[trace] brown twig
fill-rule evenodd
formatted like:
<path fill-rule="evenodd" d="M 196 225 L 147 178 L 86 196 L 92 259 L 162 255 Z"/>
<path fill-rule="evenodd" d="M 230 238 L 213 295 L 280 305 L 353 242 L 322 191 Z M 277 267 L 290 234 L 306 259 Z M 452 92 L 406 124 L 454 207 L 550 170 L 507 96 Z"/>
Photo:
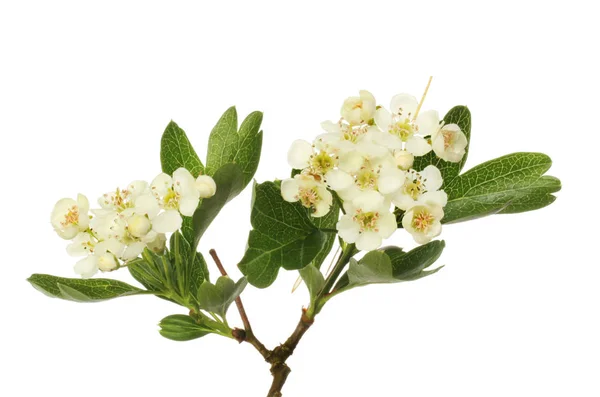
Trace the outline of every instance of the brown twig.
<path fill-rule="evenodd" d="M 238 330 L 237 329 L 233 331 L 233 335 L 240 343 L 246 341 L 256 348 L 266 361 L 269 356 L 270 356 L 271 352 L 255 337 L 248 317 L 240 297 L 238 296 L 235 300 L 236 305 L 244 326 L 244 331 Z M 211 249 L 209 252 L 223 277 L 228 275 L 222 263 L 215 250 Z"/>

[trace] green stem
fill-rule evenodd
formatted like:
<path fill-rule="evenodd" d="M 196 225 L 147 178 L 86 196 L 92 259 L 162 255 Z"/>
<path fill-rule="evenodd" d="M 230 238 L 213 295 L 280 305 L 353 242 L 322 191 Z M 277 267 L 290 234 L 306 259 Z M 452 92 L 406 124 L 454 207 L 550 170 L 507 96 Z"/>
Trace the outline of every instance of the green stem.
<path fill-rule="evenodd" d="M 343 249 L 333 269 L 325 281 L 324 286 L 314 300 L 315 303 L 309 308 L 306 314 L 307 317 L 312 320 L 321 310 L 324 304 L 327 301 L 326 296 L 330 293 L 336 282 L 350 260 L 357 252 L 354 244 L 348 244 Z"/>

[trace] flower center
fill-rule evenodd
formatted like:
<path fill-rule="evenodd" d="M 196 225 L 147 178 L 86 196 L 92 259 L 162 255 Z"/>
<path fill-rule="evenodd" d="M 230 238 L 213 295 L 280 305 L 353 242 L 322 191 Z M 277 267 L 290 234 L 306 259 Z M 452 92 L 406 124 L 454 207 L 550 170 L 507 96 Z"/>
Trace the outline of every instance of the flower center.
<path fill-rule="evenodd" d="M 77 225 L 79 220 L 79 209 L 77 205 L 73 205 L 68 211 L 65 215 L 64 221 L 60 223 L 64 227 L 66 227 L 72 225 Z"/>
<path fill-rule="evenodd" d="M 334 167 L 334 161 L 332 157 L 328 153 L 321 151 L 318 155 L 314 156 L 311 161 L 311 167 L 315 173 L 322 175 L 326 173 Z"/>
<path fill-rule="evenodd" d="M 435 219 L 433 215 L 425 210 L 423 210 L 414 214 L 412 221 L 412 227 L 419 232 L 426 233 L 429 228 L 433 223 Z"/>
<path fill-rule="evenodd" d="M 165 209 L 178 209 L 180 194 L 176 192 L 175 192 L 173 188 L 169 188 L 168 193 L 164 196 L 163 201 L 163 205 Z"/>
<path fill-rule="evenodd" d="M 441 131 L 444 141 L 444 149 L 448 149 L 454 142 L 454 135 L 452 131 L 444 130 Z"/>
<path fill-rule="evenodd" d="M 379 212 L 363 212 L 358 209 L 356 213 L 352 219 L 360 225 L 361 232 L 368 231 L 378 231 L 377 224 L 379 217 Z"/>
<path fill-rule="evenodd" d="M 299 193 L 299 199 L 302 205 L 307 208 L 310 208 L 320 200 L 320 198 L 316 190 L 317 189 L 311 188 L 313 189 L 301 189 Z"/>
<path fill-rule="evenodd" d="M 369 168 L 363 168 L 358 174 L 356 179 L 356 183 L 361 190 L 372 189 L 377 186 L 378 178 L 378 173 Z"/>
<path fill-rule="evenodd" d="M 389 133 L 398 136 L 401 140 L 405 142 L 416 132 L 414 127 L 408 118 L 396 122 L 390 126 Z"/>
<path fill-rule="evenodd" d="M 110 204 L 117 212 L 121 212 L 128 208 L 133 208 L 133 203 L 129 200 L 132 193 L 128 190 L 120 190 L 118 187 L 114 193 L 115 194 L 104 194 L 104 201 L 106 205 Z"/>

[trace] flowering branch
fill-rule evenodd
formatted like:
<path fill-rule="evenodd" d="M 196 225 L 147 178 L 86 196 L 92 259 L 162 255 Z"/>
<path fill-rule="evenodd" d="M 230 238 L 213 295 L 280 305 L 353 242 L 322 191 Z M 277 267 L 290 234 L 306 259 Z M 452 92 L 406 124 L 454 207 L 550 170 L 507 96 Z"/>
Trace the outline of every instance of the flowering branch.
<path fill-rule="evenodd" d="M 494 214 L 515 213 L 539 209 L 552 203 L 561 185 L 558 179 L 544 174 L 552 163 L 548 156 L 538 153 L 515 153 L 486 162 L 461 173 L 470 149 L 471 113 L 465 106 L 454 106 L 442 119 L 436 110 L 421 111 L 431 83 L 431 77 L 420 101 L 410 94 L 395 94 L 386 109 L 365 89 L 343 101 L 338 122 L 322 122 L 323 132 L 312 141 L 296 140 L 291 145 L 286 159 L 293 170 L 290 178 L 254 184 L 250 230 L 246 251 L 238 266 L 244 276 L 237 281 L 231 280 L 214 248 L 209 251 L 221 275 L 212 283 L 203 253 L 197 252 L 198 243 L 224 206 L 237 196 L 254 178 L 262 149 L 261 112 L 253 112 L 238 126 L 237 111 L 232 107 L 225 112 L 209 136 L 206 165 L 199 158 L 184 131 L 171 121 L 161 139 L 161 172 L 150 183 L 138 180 L 101 196 L 95 209 L 84 195 L 57 201 L 50 222 L 60 238 L 70 241 L 66 252 L 80 258 L 73 268 L 81 278 L 65 278 L 35 273 L 28 280 L 35 288 L 50 296 L 78 302 L 92 302 L 132 295 L 156 295 L 179 305 L 188 314 L 173 314 L 160 320 L 160 334 L 169 339 L 186 342 L 212 333 L 251 344 L 269 365 L 273 380 L 267 397 L 279 397 L 291 370 L 286 363 L 327 302 L 335 296 L 365 285 L 413 281 L 434 274 L 443 267 L 432 267 L 444 250 L 446 242 L 434 239 L 441 234 L 443 224 L 466 221 Z M 281 269 L 299 272 L 311 298 L 292 334 L 281 345 L 269 350 L 255 335 L 240 297 L 248 284 L 264 289 L 274 283 Z M 400 229 L 419 246 L 411 250 L 382 244 Z M 126 268 L 141 288 L 113 279 L 91 278 L 99 272 L 107 273 Z M 338 238 L 341 250 L 330 273 L 325 275 L 321 268 Z M 228 327 L 228 310 L 235 301 L 244 329 Z"/>

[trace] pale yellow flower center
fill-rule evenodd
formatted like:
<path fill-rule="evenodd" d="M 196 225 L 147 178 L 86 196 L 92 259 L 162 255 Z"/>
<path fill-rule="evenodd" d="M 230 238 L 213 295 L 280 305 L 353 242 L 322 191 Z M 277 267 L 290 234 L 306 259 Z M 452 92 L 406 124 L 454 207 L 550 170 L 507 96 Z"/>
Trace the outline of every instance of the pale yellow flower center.
<path fill-rule="evenodd" d="M 313 207 L 320 199 L 320 197 L 316 189 L 315 188 L 312 188 L 308 189 L 300 189 L 299 194 L 299 199 L 301 203 L 304 207 L 309 208 Z"/>
<path fill-rule="evenodd" d="M 443 137 L 444 141 L 444 149 L 448 149 L 454 142 L 455 135 L 454 134 L 452 131 L 444 130 L 442 130 L 441 133 Z"/>
<path fill-rule="evenodd" d="M 323 175 L 329 171 L 333 168 L 335 164 L 334 159 L 327 153 L 322 150 L 319 154 L 312 156 L 311 163 L 311 167 L 312 171 L 316 174 Z"/>
<path fill-rule="evenodd" d="M 377 187 L 378 178 L 379 174 L 372 169 L 367 167 L 363 167 L 357 175 L 356 179 L 356 183 L 361 190 L 372 189 Z"/>
<path fill-rule="evenodd" d="M 377 223 L 380 216 L 379 212 L 362 212 L 361 210 L 357 210 L 356 214 L 354 215 L 353 220 L 359 224 L 361 232 L 368 231 L 373 231 L 378 232 Z"/>
<path fill-rule="evenodd" d="M 413 125 L 409 119 L 404 119 L 396 122 L 390 126 L 389 133 L 398 136 L 402 141 L 406 142 L 410 137 L 414 135 L 415 129 Z"/>
<path fill-rule="evenodd" d="M 104 194 L 104 203 L 108 205 L 111 204 L 119 213 L 126 209 L 131 208 L 134 206 L 130 199 L 131 197 L 131 191 L 127 190 L 121 190 L 117 188 L 114 194 Z"/>
<path fill-rule="evenodd" d="M 178 209 L 179 206 L 180 194 L 173 189 L 174 188 L 169 188 L 167 194 L 164 196 L 163 201 L 163 205 L 165 209 Z"/>
<path fill-rule="evenodd" d="M 426 233 L 433 223 L 435 219 L 433 215 L 426 210 L 422 210 L 415 213 L 413 217 L 411 225 L 416 230 L 422 233 Z"/>
<path fill-rule="evenodd" d="M 67 227 L 71 225 L 77 225 L 79 221 L 79 209 L 77 205 L 73 205 L 67 212 L 65 215 L 64 221 L 60 222 L 63 227 Z"/>

